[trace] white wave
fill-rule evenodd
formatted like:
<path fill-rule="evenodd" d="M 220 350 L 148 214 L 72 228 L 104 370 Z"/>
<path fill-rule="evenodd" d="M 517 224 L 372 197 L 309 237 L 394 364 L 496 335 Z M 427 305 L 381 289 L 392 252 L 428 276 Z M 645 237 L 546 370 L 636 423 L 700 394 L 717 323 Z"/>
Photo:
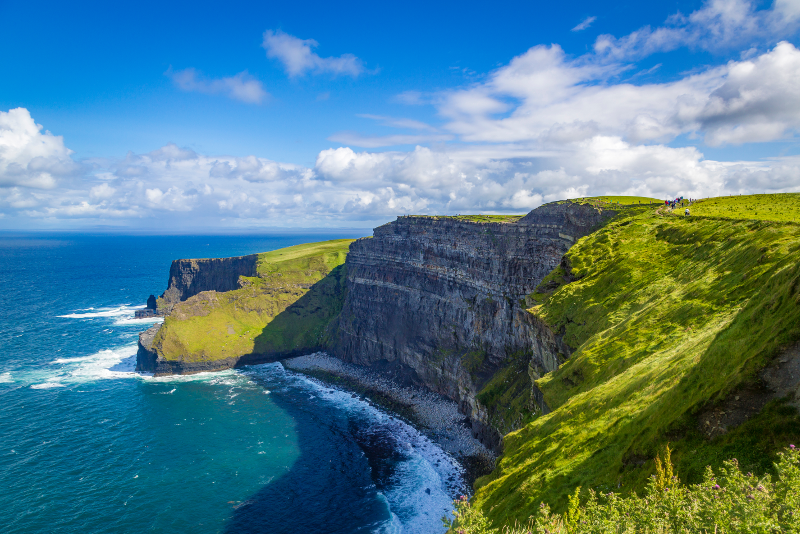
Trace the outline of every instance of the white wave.
<path fill-rule="evenodd" d="M 152 317 L 144 318 L 136 319 L 138 318 L 119 317 L 114 320 L 113 324 L 117 326 L 128 326 L 147 325 L 158 324 L 163 323 L 164 320 L 163 317 Z"/>
<path fill-rule="evenodd" d="M 65 385 L 58 382 L 48 382 L 44 383 L 31 385 L 31 389 L 47 389 L 54 388 L 65 387 Z"/>
<path fill-rule="evenodd" d="M 117 348 L 99 351 L 93 354 L 71 358 L 60 358 L 53 360 L 48 368 L 15 373 L 15 381 L 29 384 L 33 389 L 43 389 L 51 387 L 65 387 L 97 380 L 131 378 L 138 376 L 134 372 L 136 361 L 137 344 L 129 344 Z"/>
<path fill-rule="evenodd" d="M 14 380 L 10 372 L 8 372 L 0 374 L 0 383 L 10 383 L 14 382 Z"/>
<path fill-rule="evenodd" d="M 464 468 L 450 455 L 419 431 L 403 421 L 378 409 L 365 400 L 348 392 L 331 388 L 305 376 L 285 371 L 280 365 L 277 369 L 271 364 L 253 366 L 242 373 L 268 375 L 283 371 L 285 377 L 312 394 L 311 399 L 317 397 L 359 417 L 364 416 L 369 418 L 368 431 L 391 436 L 398 446 L 398 450 L 405 458 L 395 466 L 395 473 L 382 495 L 386 500 L 391 519 L 378 527 L 377 532 L 384 533 L 401 531 L 405 533 L 422 534 L 443 531 L 441 517 L 448 514 L 453 508 L 452 500 L 469 491 L 464 481 Z"/>
<path fill-rule="evenodd" d="M 78 310 L 88 312 L 86 313 L 75 313 L 56 316 L 61 318 L 84 319 L 89 318 L 112 317 L 117 317 L 131 315 L 137 307 L 132 307 L 129 305 L 120 305 L 119 307 L 109 308 L 101 308 L 97 309 L 91 308 L 84 310 Z"/>

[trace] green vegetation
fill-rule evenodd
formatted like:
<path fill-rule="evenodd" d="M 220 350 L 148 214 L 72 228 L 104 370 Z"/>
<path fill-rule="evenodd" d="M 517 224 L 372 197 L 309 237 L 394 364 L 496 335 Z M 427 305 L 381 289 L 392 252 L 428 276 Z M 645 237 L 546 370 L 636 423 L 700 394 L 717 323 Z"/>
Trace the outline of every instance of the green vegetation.
<path fill-rule="evenodd" d="M 698 413 L 755 380 L 757 372 L 782 350 L 800 340 L 800 225 L 790 222 L 749 221 L 672 215 L 661 207 L 630 207 L 595 233 L 580 240 L 568 253 L 563 268 L 546 279 L 527 301 L 535 305 L 529 310 L 563 337 L 574 353 L 558 370 L 535 381 L 551 411 L 504 437 L 504 454 L 493 473 L 478 480 L 473 504 L 497 526 L 527 521 L 541 502 L 563 511 L 576 487 L 627 494 L 644 489 L 654 468 L 653 458 L 660 443 L 673 442 L 678 474 L 685 482 L 698 482 L 706 464 L 719 468 L 732 451 L 756 473 L 764 473 L 788 439 L 800 442 L 800 420 L 794 407 L 775 402 L 746 424 L 710 441 L 698 431 Z"/>
<path fill-rule="evenodd" d="M 484 215 L 459 215 L 446 217 L 453 219 L 471 222 L 480 222 L 503 223 L 513 223 L 525 216 L 525 214 L 519 215 L 497 215 L 488 214 Z"/>
<path fill-rule="evenodd" d="M 561 514 L 551 513 L 549 506 L 543 504 L 532 513 L 525 526 L 506 528 L 502 532 L 506 534 L 566 534 L 651 533 L 655 534 L 684 533 L 712 534 L 755 533 L 800 534 L 800 454 L 794 445 L 779 454 L 775 467 L 775 477 L 743 474 L 736 460 L 725 462 L 716 475 L 711 468 L 706 469 L 702 483 L 686 486 L 674 475 L 668 447 L 663 458 L 656 458 L 656 472 L 648 481 L 643 497 L 633 494 L 626 498 L 611 492 L 604 494 L 589 490 L 582 495 L 580 486 L 570 497 L 566 511 Z M 443 519 L 450 532 L 461 534 L 500 534 L 500 530 L 492 527 L 483 512 L 472 505 L 463 497 L 455 502 L 455 520 Z"/>
<path fill-rule="evenodd" d="M 502 215 L 488 214 L 468 215 L 456 215 L 452 216 L 440 215 L 411 215 L 410 217 L 441 219 L 443 220 L 448 219 L 459 220 L 468 222 L 489 223 L 513 223 L 525 216 L 525 214 L 517 215 Z"/>
<path fill-rule="evenodd" d="M 504 434 L 521 427 L 525 423 L 529 422 L 534 416 L 534 411 L 531 402 L 531 388 L 532 382 L 528 370 L 528 360 L 520 355 L 512 355 L 507 366 L 495 373 L 491 379 L 476 396 L 477 400 L 487 409 L 490 424 Z"/>
<path fill-rule="evenodd" d="M 665 199 L 658 199 L 650 197 L 628 196 L 600 196 L 598 197 L 584 197 L 571 200 L 574 202 L 586 203 L 587 202 L 591 203 L 598 202 L 605 204 L 619 204 L 623 206 L 643 205 L 645 204 L 649 205 L 652 203 L 662 205 Z"/>
<path fill-rule="evenodd" d="M 344 296 L 345 268 L 343 264 L 352 239 L 343 239 L 317 243 L 300 245 L 265 253 L 259 255 L 257 267 L 258 277 L 240 277 L 241 289 L 222 293 L 204 292 L 176 305 L 157 334 L 154 345 L 159 354 L 169 360 L 195 362 L 236 358 L 249 354 L 288 353 L 295 350 L 321 348 L 327 341 L 329 322 L 340 312 Z"/>
<path fill-rule="evenodd" d="M 782 194 L 733 196 L 704 199 L 695 202 L 690 208 L 691 216 L 702 216 L 719 217 L 731 219 L 751 219 L 775 221 L 800 221 L 800 193 L 786 193 Z"/>

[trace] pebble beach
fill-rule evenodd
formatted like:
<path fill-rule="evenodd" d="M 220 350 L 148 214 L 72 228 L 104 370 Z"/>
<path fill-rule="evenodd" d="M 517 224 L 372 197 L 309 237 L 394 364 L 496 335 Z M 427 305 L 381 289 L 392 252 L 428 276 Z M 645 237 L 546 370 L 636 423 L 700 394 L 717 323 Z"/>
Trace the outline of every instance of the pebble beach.
<path fill-rule="evenodd" d="M 449 454 L 462 460 L 478 459 L 483 463 L 494 464 L 495 455 L 473 436 L 466 416 L 459 412 L 457 404 L 453 401 L 423 388 L 400 385 L 388 378 L 363 367 L 344 362 L 325 353 L 315 353 L 285 360 L 281 362 L 286 369 L 317 377 L 321 374 L 339 377 L 356 384 L 369 391 L 373 391 L 404 407 L 410 414 L 410 422 L 427 435 Z"/>

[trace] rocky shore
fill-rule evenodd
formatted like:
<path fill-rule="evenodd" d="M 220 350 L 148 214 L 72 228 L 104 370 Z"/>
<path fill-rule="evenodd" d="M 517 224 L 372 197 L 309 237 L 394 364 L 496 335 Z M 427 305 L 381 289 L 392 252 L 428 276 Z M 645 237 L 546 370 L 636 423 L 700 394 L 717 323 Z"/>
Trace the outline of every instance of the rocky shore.
<path fill-rule="evenodd" d="M 457 403 L 433 392 L 410 384 L 400 375 L 390 377 L 360 366 L 347 363 L 321 352 L 288 359 L 281 362 L 285 368 L 311 376 L 363 395 L 376 404 L 404 418 L 433 440 L 445 451 L 459 460 L 467 471 L 467 481 L 471 485 L 474 479 L 492 471 L 496 455 L 474 437 L 467 417 L 459 411 Z"/>

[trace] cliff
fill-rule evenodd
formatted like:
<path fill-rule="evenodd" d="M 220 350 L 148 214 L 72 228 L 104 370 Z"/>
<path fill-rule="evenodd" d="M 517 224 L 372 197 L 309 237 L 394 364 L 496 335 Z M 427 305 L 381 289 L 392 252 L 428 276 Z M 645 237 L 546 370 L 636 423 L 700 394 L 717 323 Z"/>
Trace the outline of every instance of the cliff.
<path fill-rule="evenodd" d="M 174 305 L 204 291 L 228 292 L 239 288 L 239 280 L 241 276 L 250 277 L 257 277 L 258 254 L 244 256 L 225 258 L 195 259 L 179 259 L 172 262 L 170 270 L 167 290 L 160 296 L 159 308 L 164 312 L 169 312 Z"/>
<path fill-rule="evenodd" d="M 615 213 L 582 204 L 568 202 L 543 205 L 515 223 L 479 223 L 452 217 L 403 217 L 374 230 L 374 238 L 360 239 L 351 245 L 347 261 L 347 294 L 340 317 L 338 341 L 331 351 L 345 361 L 381 369 L 410 369 L 414 381 L 459 402 L 464 413 L 471 418 L 475 433 L 488 445 L 497 447 L 501 435 L 517 428 L 532 414 L 547 409 L 530 381 L 559 367 L 569 353 L 558 337 L 526 311 L 525 299 L 558 264 L 569 247 Z M 512 404 L 521 409 L 514 410 L 514 420 L 506 417 Z"/>
<path fill-rule="evenodd" d="M 157 375 L 184 374 L 227 369 L 235 366 L 269 362 L 281 358 L 320 350 L 328 344 L 328 326 L 341 309 L 344 292 L 346 250 L 352 241 L 344 239 L 296 246 L 256 255 L 216 260 L 180 260 L 173 262 L 168 288 L 159 301 L 168 311 L 165 321 L 141 334 L 137 359 L 137 370 Z"/>

